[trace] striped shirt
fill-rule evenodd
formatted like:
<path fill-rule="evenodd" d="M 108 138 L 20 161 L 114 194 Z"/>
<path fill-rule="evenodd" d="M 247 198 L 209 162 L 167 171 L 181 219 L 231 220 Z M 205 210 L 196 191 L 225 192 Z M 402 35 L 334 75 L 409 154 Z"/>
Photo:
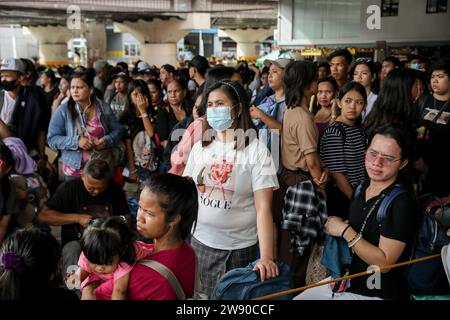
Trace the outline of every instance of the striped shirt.
<path fill-rule="evenodd" d="M 321 158 L 332 173 L 344 173 L 350 184 L 354 187 L 364 180 L 365 176 L 365 154 L 366 140 L 364 132 L 361 128 L 354 126 L 349 126 L 340 122 L 335 122 L 325 130 L 320 141 L 320 156 Z"/>

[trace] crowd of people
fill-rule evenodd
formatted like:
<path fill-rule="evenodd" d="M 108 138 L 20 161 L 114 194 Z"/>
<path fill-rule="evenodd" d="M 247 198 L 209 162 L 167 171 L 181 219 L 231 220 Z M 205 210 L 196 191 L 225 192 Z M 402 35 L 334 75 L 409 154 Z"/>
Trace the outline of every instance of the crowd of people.
<path fill-rule="evenodd" d="M 290 266 L 294 287 L 304 286 L 311 279 L 322 280 L 331 274 L 319 266 L 311 267 L 315 256 L 322 256 L 326 237 L 341 238 L 352 251 L 349 274 L 366 271 L 372 264 L 381 267 L 409 260 L 419 228 L 421 213 L 417 198 L 431 192 L 446 205 L 450 203 L 450 168 L 448 164 L 450 131 L 450 59 L 440 59 L 431 63 L 417 56 L 403 62 L 392 55 L 379 62 L 366 58 L 355 59 L 349 51 L 338 49 L 320 64 L 284 58 L 264 61 L 263 69 L 243 60 L 234 67 L 211 65 L 205 57 L 195 56 L 183 70 L 168 64 L 158 67 L 139 60 L 132 68 L 123 62 L 112 65 L 105 61 L 95 61 L 92 67 L 37 68 L 29 59 L 4 58 L 1 63 L 0 118 L 0 299 L 131 300 L 158 300 L 211 295 L 225 272 L 254 263 L 262 281 L 279 276 L 279 260 Z M 352 279 L 345 289 L 337 291 L 326 285 L 304 291 L 295 299 L 408 299 L 411 292 L 401 267 L 382 274 L 380 288 L 368 288 L 366 276 Z M 384 197 L 398 184 L 408 191 L 394 199 L 384 218 L 379 222 L 376 214 Z M 182 288 L 176 290 L 161 268 L 170 270 Z M 440 282 L 440 289 L 450 290 L 444 278 Z"/>

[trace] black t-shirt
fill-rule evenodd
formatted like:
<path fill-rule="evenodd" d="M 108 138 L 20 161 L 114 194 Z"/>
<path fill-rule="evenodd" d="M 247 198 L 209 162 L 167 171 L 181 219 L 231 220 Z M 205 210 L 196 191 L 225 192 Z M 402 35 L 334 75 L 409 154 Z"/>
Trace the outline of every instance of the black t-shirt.
<path fill-rule="evenodd" d="M 448 196 L 450 193 L 450 163 L 448 159 L 450 158 L 450 150 L 449 146 L 450 136 L 450 101 L 442 101 L 436 100 L 431 94 L 425 98 L 425 100 L 418 125 L 418 141 L 419 153 L 428 167 L 428 171 L 425 182 L 424 188 L 424 192 L 432 192 L 439 196 Z"/>
<path fill-rule="evenodd" d="M 87 213 L 97 217 L 104 217 L 110 215 L 129 215 L 130 211 L 123 191 L 117 183 L 111 182 L 107 189 L 96 197 L 92 196 L 85 188 L 81 178 L 66 182 L 59 186 L 53 197 L 45 204 L 49 209 L 58 211 L 62 213 Z M 80 239 L 82 230 L 79 224 L 62 225 L 61 235 L 63 245 L 71 241 Z"/>
<path fill-rule="evenodd" d="M 59 90 L 57 87 L 54 87 L 53 89 L 48 92 L 42 89 L 42 93 L 44 97 L 45 104 L 45 108 L 51 110 L 52 105 L 54 100 L 60 91 Z"/>
<path fill-rule="evenodd" d="M 409 193 L 404 193 L 397 196 L 393 201 L 386 213 L 386 218 L 379 223 L 376 218 L 377 211 L 382 201 L 379 201 L 369 219 L 363 232 L 362 238 L 378 248 L 380 235 L 386 238 L 397 240 L 407 244 L 396 264 L 410 259 L 413 242 L 419 226 L 419 209 L 418 204 L 414 196 Z M 408 297 L 408 286 L 406 280 L 404 267 L 395 268 L 386 273 L 381 273 L 381 285 L 380 289 L 368 289 L 367 282 L 369 275 L 351 279 L 351 285 L 348 291 L 365 296 L 379 297 L 383 299 L 404 299 Z M 389 192 L 393 186 L 388 187 L 378 196 L 371 199 L 366 202 L 365 197 L 366 183 L 361 194 L 352 203 L 350 207 L 349 223 L 354 230 L 359 232 L 364 221 L 371 208 L 375 205 L 382 193 Z M 350 270 L 350 274 L 355 274 L 361 272 L 367 271 L 369 265 L 354 253 Z"/>
<path fill-rule="evenodd" d="M 128 109 L 123 112 L 123 113 L 119 120 L 120 124 L 124 127 L 124 138 L 133 140 L 136 135 L 140 132 L 145 130 L 144 124 L 143 123 L 143 119 L 138 117 L 138 116 L 129 109 Z M 152 109 L 150 105 L 147 109 L 147 114 L 150 115 Z"/>

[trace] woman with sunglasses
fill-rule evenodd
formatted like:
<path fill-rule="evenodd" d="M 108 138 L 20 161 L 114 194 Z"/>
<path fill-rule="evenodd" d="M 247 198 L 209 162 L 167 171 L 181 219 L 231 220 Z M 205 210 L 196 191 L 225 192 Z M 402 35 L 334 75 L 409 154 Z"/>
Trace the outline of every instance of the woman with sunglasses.
<path fill-rule="evenodd" d="M 365 178 L 364 159 L 364 153 L 366 145 L 366 139 L 363 131 L 358 124 L 362 113 L 366 106 L 366 92 L 364 87 L 358 83 L 354 82 L 349 82 L 340 89 L 337 101 L 339 115 L 334 123 L 325 130 L 320 141 L 320 157 L 329 169 L 332 175 L 333 181 L 327 185 L 326 191 L 327 195 L 328 214 L 336 215 L 346 219 L 348 216 L 348 211 L 352 194 L 354 189 Z"/>
<path fill-rule="evenodd" d="M 376 130 L 365 155 L 365 166 L 368 176 L 368 180 L 362 183 L 351 204 L 349 219 L 345 221 L 338 217 L 330 216 L 325 225 L 325 232 L 332 237 L 342 237 L 354 253 L 349 270 L 350 275 L 365 271 L 371 266 L 383 267 L 409 260 L 420 217 L 418 207 L 409 178 L 409 170 L 412 164 L 414 153 L 414 143 L 407 131 L 402 127 L 382 126 Z M 351 279 L 350 286 L 345 292 L 333 293 L 331 287 L 326 285 L 307 290 L 295 299 L 314 300 L 355 300 L 378 299 L 405 299 L 409 296 L 404 267 L 368 276 L 364 276 Z M 379 221 L 377 215 L 382 201 L 397 185 L 403 187 L 407 191 L 396 196 L 386 210 L 386 216 Z"/>

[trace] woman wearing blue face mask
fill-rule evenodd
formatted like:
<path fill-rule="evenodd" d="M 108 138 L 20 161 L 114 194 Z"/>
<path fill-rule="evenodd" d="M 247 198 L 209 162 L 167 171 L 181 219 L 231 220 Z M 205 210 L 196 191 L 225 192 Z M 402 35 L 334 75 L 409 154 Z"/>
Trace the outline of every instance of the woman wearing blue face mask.
<path fill-rule="evenodd" d="M 199 261 L 201 284 L 200 292 L 210 296 L 215 286 L 223 274 L 232 269 L 246 266 L 257 258 L 258 241 L 261 257 L 254 269 L 260 271 L 262 280 L 277 276 L 279 271 L 277 266 L 273 261 L 274 248 L 273 243 L 274 231 L 271 212 L 272 191 L 278 187 L 275 167 L 272 157 L 266 146 L 257 139 L 256 130 L 251 120 L 245 89 L 237 82 L 231 80 L 215 83 L 205 94 L 207 101 L 206 117 L 208 126 L 201 140 L 193 146 L 183 175 L 192 177 L 198 186 L 199 194 L 199 208 L 197 224 L 191 243 L 195 250 Z"/>

